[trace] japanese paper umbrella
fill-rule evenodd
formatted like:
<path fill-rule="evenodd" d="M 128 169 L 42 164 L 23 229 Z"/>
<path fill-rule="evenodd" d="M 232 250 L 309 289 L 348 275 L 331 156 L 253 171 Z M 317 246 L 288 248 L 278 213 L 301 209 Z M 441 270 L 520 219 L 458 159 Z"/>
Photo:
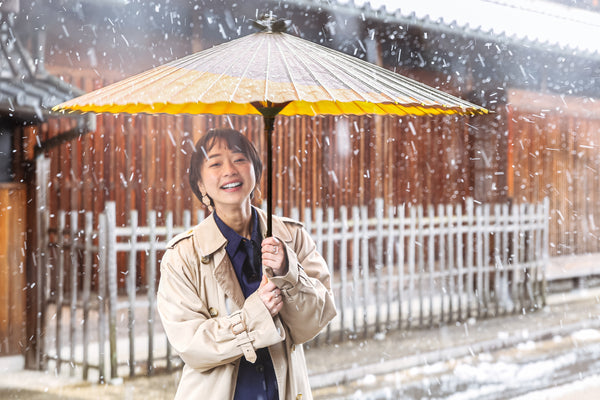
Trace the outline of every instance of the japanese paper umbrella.
<path fill-rule="evenodd" d="M 247 115 L 258 114 L 263 115 L 265 141 L 267 152 L 267 194 L 268 236 L 272 235 L 272 138 L 275 115 L 396 115 L 485 114 L 486 109 L 365 61 L 285 33 L 286 23 L 271 16 L 254 23 L 261 31 L 182 58 L 65 102 L 55 107 L 53 111 L 70 111 L 104 113 L 115 113 Z"/>

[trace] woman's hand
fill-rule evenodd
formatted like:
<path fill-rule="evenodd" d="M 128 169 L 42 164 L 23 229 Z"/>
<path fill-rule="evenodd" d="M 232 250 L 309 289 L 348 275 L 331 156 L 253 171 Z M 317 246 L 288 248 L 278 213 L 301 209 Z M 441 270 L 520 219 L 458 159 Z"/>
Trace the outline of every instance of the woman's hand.
<path fill-rule="evenodd" d="M 277 239 L 273 237 L 267 237 L 262 242 L 262 265 L 271 268 L 274 276 L 281 276 L 286 274 L 288 269 L 284 245 Z"/>
<path fill-rule="evenodd" d="M 280 289 L 265 276 L 263 276 L 261 283 L 258 289 L 258 293 L 260 298 L 263 302 L 269 311 L 272 317 L 276 316 L 279 312 L 283 306 L 283 302 Z"/>

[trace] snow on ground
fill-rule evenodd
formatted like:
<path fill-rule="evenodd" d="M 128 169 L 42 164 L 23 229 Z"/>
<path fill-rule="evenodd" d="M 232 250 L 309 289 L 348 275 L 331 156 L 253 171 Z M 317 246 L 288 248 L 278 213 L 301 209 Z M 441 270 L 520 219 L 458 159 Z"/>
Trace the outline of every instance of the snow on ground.
<path fill-rule="evenodd" d="M 534 392 L 512 399 L 513 400 L 596 400 L 600 398 L 600 375 L 594 375 L 578 381 L 564 385 Z"/>

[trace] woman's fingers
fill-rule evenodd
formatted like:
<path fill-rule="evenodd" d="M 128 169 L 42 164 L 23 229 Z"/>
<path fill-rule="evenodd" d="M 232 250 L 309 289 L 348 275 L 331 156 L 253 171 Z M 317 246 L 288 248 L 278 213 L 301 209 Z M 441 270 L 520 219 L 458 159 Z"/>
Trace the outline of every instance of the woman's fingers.
<path fill-rule="evenodd" d="M 283 244 L 277 239 L 273 237 L 269 237 L 264 239 L 261 245 L 262 258 L 262 262 L 264 266 L 270 267 L 273 271 L 275 275 L 283 275 L 286 269 L 285 262 L 285 248 Z"/>
<path fill-rule="evenodd" d="M 264 284 L 262 282 L 259 291 L 259 296 L 269 311 L 272 317 L 273 316 L 277 315 L 281 309 L 283 305 L 283 301 L 280 289 L 275 286 L 270 280 Z"/>

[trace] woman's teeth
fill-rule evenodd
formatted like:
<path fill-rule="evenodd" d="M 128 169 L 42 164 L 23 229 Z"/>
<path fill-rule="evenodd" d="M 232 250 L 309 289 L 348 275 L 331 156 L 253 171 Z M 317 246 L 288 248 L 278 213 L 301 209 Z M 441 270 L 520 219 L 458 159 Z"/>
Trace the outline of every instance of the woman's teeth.
<path fill-rule="evenodd" d="M 235 182 L 237 183 L 230 183 L 223 186 L 221 187 L 224 189 L 228 189 L 237 187 L 241 186 L 241 183 L 239 182 Z"/>

